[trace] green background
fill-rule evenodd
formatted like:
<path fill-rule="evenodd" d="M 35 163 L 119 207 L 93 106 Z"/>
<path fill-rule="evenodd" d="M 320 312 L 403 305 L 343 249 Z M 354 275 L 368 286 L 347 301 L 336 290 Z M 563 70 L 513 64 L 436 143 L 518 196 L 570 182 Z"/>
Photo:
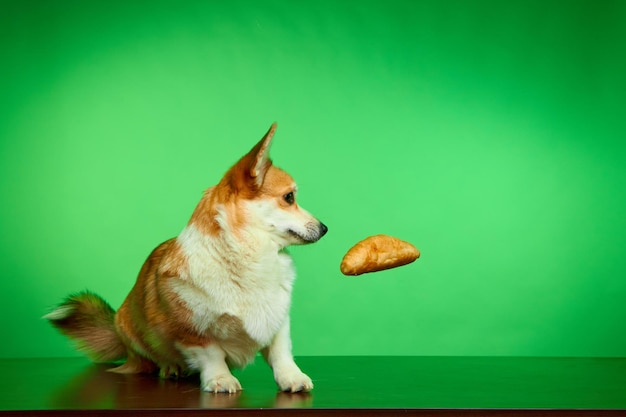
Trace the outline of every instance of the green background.
<path fill-rule="evenodd" d="M 300 186 L 300 203 L 330 226 L 328 235 L 315 245 L 292 249 L 298 272 L 292 311 L 294 350 L 297 355 L 459 355 L 626 356 L 626 1 L 230 1 L 226 2 L 24 1 L 1 2 L 0 19 L 0 253 L 1 357 L 69 356 L 77 353 L 40 318 L 67 293 L 89 288 L 119 307 L 150 249 L 181 231 L 205 188 L 217 182 L 225 170 L 260 138 L 273 120 L 280 123 L 272 151 L 274 162 L 292 174 Z M 390 234 L 412 242 L 422 251 L 422 258 L 410 266 L 359 277 L 342 277 L 338 267 L 344 252 L 357 241 L 376 232 Z"/>

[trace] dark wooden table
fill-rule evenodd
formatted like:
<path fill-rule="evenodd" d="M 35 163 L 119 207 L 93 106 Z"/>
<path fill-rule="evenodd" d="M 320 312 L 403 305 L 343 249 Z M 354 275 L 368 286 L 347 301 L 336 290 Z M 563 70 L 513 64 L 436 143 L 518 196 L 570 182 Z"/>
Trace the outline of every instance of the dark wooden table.
<path fill-rule="evenodd" d="M 0 368 L 4 373 L 0 383 L 0 414 L 5 415 L 109 416 L 116 415 L 174 416 L 179 415 L 216 416 L 237 414 L 302 415 L 334 414 L 451 416 L 577 415 L 601 416 L 626 415 L 626 358 L 519 358 L 497 357 L 299 357 L 298 363 L 314 380 L 315 388 L 311 394 L 289 394 L 277 392 L 270 370 L 260 357 L 253 365 L 235 373 L 245 390 L 237 394 L 216 394 L 201 392 L 197 376 L 179 380 L 160 380 L 156 377 L 144 375 L 120 375 L 106 372 L 107 366 L 91 364 L 82 358 L 0 360 Z"/>

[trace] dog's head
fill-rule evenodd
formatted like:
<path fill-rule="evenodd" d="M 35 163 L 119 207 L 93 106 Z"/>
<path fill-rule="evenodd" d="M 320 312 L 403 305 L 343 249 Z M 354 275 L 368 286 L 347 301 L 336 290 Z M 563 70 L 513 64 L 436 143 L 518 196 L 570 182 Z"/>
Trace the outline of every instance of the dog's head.
<path fill-rule="evenodd" d="M 211 190 L 211 198 L 222 205 L 221 213 L 228 217 L 228 224 L 219 223 L 230 228 L 242 226 L 267 234 L 282 247 L 295 244 L 303 244 L 317 242 L 327 231 L 327 227 L 297 203 L 297 185 L 291 176 L 273 164 L 269 156 L 270 147 L 276 128 L 275 122 L 260 141 L 227 172 L 218 185 Z"/>

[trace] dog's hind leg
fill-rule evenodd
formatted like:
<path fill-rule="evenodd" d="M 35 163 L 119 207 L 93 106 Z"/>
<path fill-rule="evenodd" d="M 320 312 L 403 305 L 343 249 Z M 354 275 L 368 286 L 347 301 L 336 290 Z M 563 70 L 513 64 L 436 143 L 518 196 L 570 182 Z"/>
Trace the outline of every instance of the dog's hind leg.
<path fill-rule="evenodd" d="M 114 368 L 108 369 L 109 372 L 124 374 L 129 374 L 144 373 L 148 374 L 153 373 L 158 369 L 155 363 L 132 352 L 129 352 L 128 357 L 125 363 L 119 366 Z"/>

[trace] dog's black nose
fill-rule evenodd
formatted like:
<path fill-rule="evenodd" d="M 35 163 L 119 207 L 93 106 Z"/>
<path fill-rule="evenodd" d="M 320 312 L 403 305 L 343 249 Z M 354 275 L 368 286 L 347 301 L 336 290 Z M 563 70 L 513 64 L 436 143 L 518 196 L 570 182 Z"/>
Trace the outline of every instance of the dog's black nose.
<path fill-rule="evenodd" d="M 320 233 L 320 238 L 326 234 L 328 230 L 327 226 L 320 222 L 320 227 L 319 225 Z"/>

